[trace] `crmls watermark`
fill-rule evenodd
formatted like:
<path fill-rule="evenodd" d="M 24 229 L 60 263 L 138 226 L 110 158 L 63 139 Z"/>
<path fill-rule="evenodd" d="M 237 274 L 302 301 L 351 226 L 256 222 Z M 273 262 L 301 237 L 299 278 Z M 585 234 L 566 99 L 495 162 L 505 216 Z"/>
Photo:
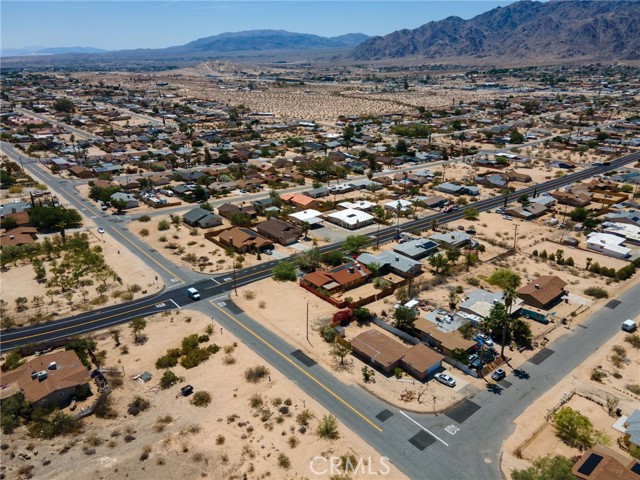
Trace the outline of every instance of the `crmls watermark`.
<path fill-rule="evenodd" d="M 333 456 L 328 457 L 320 456 L 316 456 L 311 459 L 309 465 L 310 471 L 315 475 L 344 475 L 348 474 L 369 475 L 377 475 L 384 476 L 389 474 L 391 470 L 391 466 L 388 457 L 380 457 L 376 460 L 371 457 L 357 457 L 349 456 L 345 457 Z"/>

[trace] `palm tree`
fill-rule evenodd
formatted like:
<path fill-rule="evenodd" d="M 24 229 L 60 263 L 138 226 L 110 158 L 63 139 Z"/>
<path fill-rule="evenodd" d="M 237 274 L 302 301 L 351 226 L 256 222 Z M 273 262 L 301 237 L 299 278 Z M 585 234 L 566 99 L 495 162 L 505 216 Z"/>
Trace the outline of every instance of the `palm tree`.
<path fill-rule="evenodd" d="M 376 248 L 379 248 L 379 241 L 380 235 L 379 235 L 381 224 L 387 224 L 389 212 L 382 207 L 377 205 L 372 208 L 372 213 L 374 216 L 375 220 L 378 224 L 376 239 Z"/>
<path fill-rule="evenodd" d="M 501 347 L 501 357 L 504 357 L 504 350 L 507 336 L 508 326 L 509 320 L 512 312 L 512 308 L 513 304 L 517 297 L 517 289 L 520 284 L 520 279 L 518 276 L 517 279 L 514 276 L 514 281 L 504 289 L 504 302 L 507 309 L 507 321 L 504 322 L 503 327 Z"/>

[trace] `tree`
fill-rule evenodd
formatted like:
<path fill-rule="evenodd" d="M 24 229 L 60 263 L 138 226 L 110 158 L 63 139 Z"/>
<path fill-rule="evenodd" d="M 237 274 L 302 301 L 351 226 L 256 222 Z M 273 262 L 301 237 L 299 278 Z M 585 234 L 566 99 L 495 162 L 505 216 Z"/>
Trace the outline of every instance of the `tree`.
<path fill-rule="evenodd" d="M 18 225 L 16 219 L 12 217 L 6 217 L 0 221 L 0 228 L 3 228 L 8 231 L 17 228 Z"/>
<path fill-rule="evenodd" d="M 532 334 L 531 329 L 528 323 L 524 320 L 518 318 L 513 320 L 508 323 L 511 333 L 511 337 L 518 347 L 527 348 L 531 348 L 532 344 Z"/>
<path fill-rule="evenodd" d="M 528 204 L 529 202 L 529 196 L 526 194 L 524 194 L 519 197 L 518 202 L 524 205 Z"/>
<path fill-rule="evenodd" d="M 477 220 L 479 216 L 479 214 L 478 210 L 474 207 L 470 207 L 470 208 L 465 209 L 463 213 L 466 220 Z"/>
<path fill-rule="evenodd" d="M 349 235 L 346 239 L 343 245 L 343 250 L 349 254 L 353 255 L 357 254 L 361 252 L 364 246 L 366 246 L 369 242 L 368 238 L 363 235 Z"/>
<path fill-rule="evenodd" d="M 573 480 L 576 478 L 571 471 L 573 463 L 570 459 L 562 456 L 558 456 L 538 458 L 533 462 L 533 466 L 522 470 L 514 470 L 511 475 L 512 480 Z"/>
<path fill-rule="evenodd" d="M 563 407 L 555 413 L 553 423 L 556 429 L 557 436 L 570 446 L 582 448 L 588 448 L 593 446 L 594 442 L 593 438 L 594 430 L 593 426 L 589 418 L 576 411 L 569 407 Z"/>
<path fill-rule="evenodd" d="M 492 273 L 488 279 L 488 283 L 492 285 L 497 286 L 503 289 L 503 290 L 510 286 L 514 286 L 517 287 L 520 283 L 521 280 L 519 275 L 513 271 L 509 269 L 505 268 L 499 268 Z"/>
<path fill-rule="evenodd" d="M 311 272 L 315 270 L 320 266 L 322 257 L 318 249 L 319 248 L 312 248 L 308 250 L 301 253 L 296 259 L 296 263 L 301 270 L 305 272 Z"/>
<path fill-rule="evenodd" d="M 583 222 L 587 219 L 588 215 L 588 214 L 587 210 L 583 207 L 579 206 L 569 213 L 569 216 L 573 222 Z"/>
<path fill-rule="evenodd" d="M 347 342 L 342 342 L 336 339 L 331 347 L 330 353 L 332 357 L 340 359 L 340 366 L 344 366 L 344 360 L 346 356 L 350 354 L 352 349 L 351 347 L 351 343 Z"/>
<path fill-rule="evenodd" d="M 65 235 L 65 229 L 81 223 L 82 218 L 79 212 L 74 209 L 68 209 L 61 207 L 35 205 L 29 212 L 29 221 L 35 226 L 46 230 L 58 228 L 59 229 L 64 242 L 66 238 Z"/>
<path fill-rule="evenodd" d="M 373 315 L 367 308 L 363 307 L 357 307 L 354 312 L 354 317 L 358 325 L 367 325 L 372 321 Z"/>
<path fill-rule="evenodd" d="M 445 274 L 449 271 L 449 262 L 448 258 L 440 253 L 437 254 L 431 255 L 428 259 L 429 264 L 434 268 L 436 274 L 440 273 Z"/>
<path fill-rule="evenodd" d="M 297 277 L 295 264 L 291 262 L 285 261 L 280 261 L 272 270 L 272 277 L 277 281 L 295 281 Z"/>
<path fill-rule="evenodd" d="M 447 249 L 445 253 L 447 259 L 451 264 L 455 264 L 461 255 L 461 253 L 460 249 L 456 247 L 452 247 L 452 248 Z"/>
<path fill-rule="evenodd" d="M 451 290 L 449 293 L 449 301 L 448 299 L 449 307 L 452 311 L 453 310 L 455 309 L 459 300 L 459 296 L 455 290 Z"/>
<path fill-rule="evenodd" d="M 42 282 L 46 280 L 46 269 L 42 260 L 38 258 L 34 258 L 33 262 L 32 263 L 35 275 L 36 275 L 36 279 L 38 282 Z"/>
<path fill-rule="evenodd" d="M 147 323 L 145 319 L 141 317 L 136 317 L 131 321 L 130 326 L 132 333 L 134 337 L 134 343 L 139 343 L 140 339 L 139 335 L 146 327 Z"/>
<path fill-rule="evenodd" d="M 64 98 L 60 98 L 55 101 L 52 106 L 57 112 L 72 113 L 75 111 L 75 107 L 73 103 L 70 99 Z"/>
<path fill-rule="evenodd" d="M 524 140 L 524 135 L 521 133 L 516 129 L 511 132 L 510 137 L 510 143 L 515 144 L 522 144 Z"/>
<path fill-rule="evenodd" d="M 118 214 L 121 214 L 124 209 L 125 209 L 127 205 L 127 201 L 123 199 L 117 198 L 111 200 L 111 204 L 116 210 Z"/>
<path fill-rule="evenodd" d="M 396 308 L 394 314 L 394 326 L 402 330 L 407 331 L 412 328 L 417 316 L 415 311 L 411 308 L 403 306 L 399 306 L 401 307 Z"/>
<path fill-rule="evenodd" d="M 306 222 L 302 222 L 301 227 L 302 232 L 304 240 L 308 239 L 307 238 L 308 232 L 310 228 L 311 227 L 309 223 L 305 221 Z"/>
<path fill-rule="evenodd" d="M 322 255 L 322 262 L 327 265 L 332 266 L 336 266 L 341 265 L 344 261 L 344 255 L 342 251 L 338 250 L 333 250 Z"/>

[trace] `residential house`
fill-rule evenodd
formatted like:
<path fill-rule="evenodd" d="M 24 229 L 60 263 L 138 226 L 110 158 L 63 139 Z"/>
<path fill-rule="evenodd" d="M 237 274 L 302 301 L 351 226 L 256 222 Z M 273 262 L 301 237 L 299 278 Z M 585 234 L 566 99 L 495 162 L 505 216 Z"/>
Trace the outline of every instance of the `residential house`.
<path fill-rule="evenodd" d="M 414 277 L 422 273 L 422 263 L 403 255 L 388 251 L 382 251 L 377 254 L 363 253 L 358 257 L 358 261 L 370 267 L 374 263 L 378 265 L 382 274 L 390 272 L 405 278 L 410 277 Z"/>
<path fill-rule="evenodd" d="M 289 245 L 296 242 L 302 233 L 302 229 L 298 226 L 279 219 L 272 218 L 256 225 L 256 230 L 259 234 L 284 246 Z"/>
<path fill-rule="evenodd" d="M 609 222 L 621 224 L 629 224 L 640 228 L 640 211 L 634 210 L 627 211 L 613 213 L 609 213 L 605 215 L 605 220 Z"/>
<path fill-rule="evenodd" d="M 548 209 L 553 207 L 558 202 L 555 198 L 548 194 L 541 194 L 540 196 L 534 197 L 529 198 L 529 203 L 536 203 L 542 205 Z"/>
<path fill-rule="evenodd" d="M 393 248 L 393 251 L 400 254 L 415 260 L 419 260 L 428 256 L 429 256 L 437 251 L 439 244 L 431 240 L 422 238 L 418 238 L 418 239 L 407 241 L 400 243 Z"/>
<path fill-rule="evenodd" d="M 530 175 L 522 173 L 512 170 L 508 170 L 503 173 L 507 176 L 507 177 L 509 181 L 513 181 L 523 183 L 528 183 L 532 181 L 532 177 Z"/>
<path fill-rule="evenodd" d="M 578 166 L 575 162 L 564 160 L 553 160 L 549 162 L 549 165 L 554 168 L 567 169 L 573 169 L 577 167 Z"/>
<path fill-rule="evenodd" d="M 459 185 L 452 183 L 448 182 L 444 182 L 436 186 L 436 190 L 445 193 L 453 195 L 459 195 L 463 194 L 472 196 L 476 196 L 480 194 L 478 187 L 473 186 Z"/>
<path fill-rule="evenodd" d="M 523 314 L 528 314 L 526 306 L 532 306 L 541 309 L 547 310 L 557 304 L 566 293 L 564 287 L 568 284 L 558 277 L 551 275 L 545 275 L 537 278 L 518 290 L 518 297 L 523 300 L 526 305 L 523 305 L 522 310 Z"/>
<path fill-rule="evenodd" d="M 222 217 L 200 207 L 196 207 L 184 214 L 183 217 L 184 222 L 192 227 L 209 228 L 222 225 Z"/>
<path fill-rule="evenodd" d="M 421 202 L 424 207 L 432 209 L 436 209 L 444 206 L 449 202 L 446 198 L 442 196 L 434 195 L 436 196 L 428 196 L 422 199 Z"/>
<path fill-rule="evenodd" d="M 472 236 L 464 232 L 459 231 L 455 230 L 456 231 L 438 233 L 430 236 L 429 240 L 436 242 L 441 247 L 445 249 L 456 248 L 460 248 L 467 244 L 471 242 Z"/>
<path fill-rule="evenodd" d="M 293 222 L 299 225 L 306 223 L 312 226 L 322 224 L 323 220 L 322 213 L 316 210 L 312 209 L 309 209 L 293 213 L 288 216 Z"/>
<path fill-rule="evenodd" d="M 37 241 L 37 230 L 35 227 L 23 226 L 11 230 L 0 236 L 0 247 L 13 246 L 32 244 Z"/>
<path fill-rule="evenodd" d="M 95 177 L 95 172 L 83 166 L 75 165 L 68 168 L 68 171 L 78 178 L 87 179 Z"/>
<path fill-rule="evenodd" d="M 531 220 L 541 216 L 547 212 L 547 208 L 539 203 L 533 202 L 519 207 L 508 208 L 505 212 L 508 216 L 509 215 L 526 220 Z"/>
<path fill-rule="evenodd" d="M 354 354 L 363 360 L 379 368 L 383 373 L 388 374 L 393 373 L 394 369 L 400 366 L 400 362 L 408 349 L 403 344 L 384 334 L 377 330 L 371 329 L 357 335 L 351 342 L 351 347 Z"/>
<path fill-rule="evenodd" d="M 0 401 L 18 394 L 22 394 L 25 401 L 34 406 L 47 406 L 63 407 L 69 404 L 72 398 L 80 393 L 88 391 L 91 380 L 89 372 L 80 360 L 74 350 L 65 350 L 35 357 L 16 369 L 0 374 L 0 382 L 3 387 L 0 391 Z"/>
<path fill-rule="evenodd" d="M 497 303 L 504 303 L 504 295 L 502 291 L 496 292 L 492 292 L 480 289 L 476 289 L 466 294 L 465 300 L 458 305 L 458 310 L 483 319 L 489 315 L 493 306 Z M 522 308 L 523 300 L 516 298 L 511 306 L 511 315 L 515 314 Z"/>
<path fill-rule="evenodd" d="M 577 207 L 586 207 L 591 201 L 591 194 L 587 192 L 583 191 L 577 192 L 575 193 L 567 191 L 554 191 L 549 194 L 556 199 L 560 204 L 572 206 Z"/>
<path fill-rule="evenodd" d="M 111 201 L 124 201 L 124 209 L 128 209 L 138 207 L 139 203 L 137 199 L 131 194 L 126 193 L 122 192 L 116 192 L 110 196 Z"/>
<path fill-rule="evenodd" d="M 153 186 L 161 186 L 168 185 L 171 181 L 171 179 L 165 176 L 161 175 L 155 175 L 147 177 Z"/>
<path fill-rule="evenodd" d="M 329 221 L 349 230 L 354 230 L 372 224 L 374 221 L 374 217 L 366 212 L 357 209 L 350 208 L 342 210 L 326 215 L 325 218 Z"/>
<path fill-rule="evenodd" d="M 32 207 L 31 203 L 25 202 L 21 200 L 15 200 L 15 201 L 1 205 L 0 208 L 0 218 L 4 218 L 7 215 L 30 210 Z"/>
<path fill-rule="evenodd" d="M 632 454 L 635 454 L 637 459 L 640 454 L 640 409 L 635 409 L 624 423 L 625 433 L 623 439 L 624 443 Z"/>
<path fill-rule="evenodd" d="M 640 245 L 640 226 L 636 226 L 631 224 L 619 223 L 604 222 L 601 224 L 602 232 L 605 233 L 619 236 L 623 238 L 629 243 L 635 245 Z"/>
<path fill-rule="evenodd" d="M 354 180 L 349 183 L 355 190 L 363 190 L 365 189 L 371 191 L 376 191 L 384 188 L 384 185 L 376 180 L 377 181 L 366 179 L 361 179 L 359 180 Z"/>
<path fill-rule="evenodd" d="M 503 188 L 507 187 L 509 181 L 509 177 L 505 174 L 498 172 L 488 172 L 486 173 L 480 174 L 474 177 L 474 181 L 479 184 L 487 187 L 496 188 Z"/>
<path fill-rule="evenodd" d="M 229 203 L 225 203 L 218 207 L 218 214 L 226 219 L 230 219 L 233 215 L 238 214 L 245 215 L 253 219 L 257 216 L 256 209 L 252 206 L 241 206 L 234 204 Z"/>
<path fill-rule="evenodd" d="M 257 252 L 272 249 L 274 245 L 272 241 L 260 235 L 256 232 L 248 228 L 242 227 L 234 227 L 219 234 L 218 241 L 225 247 L 232 247 L 236 253 L 241 254 L 253 252 Z"/>
<path fill-rule="evenodd" d="M 326 187 L 318 187 L 304 192 L 305 195 L 313 199 L 316 199 L 330 195 L 329 194 L 329 189 Z"/>
<path fill-rule="evenodd" d="M 347 201 L 339 203 L 337 206 L 343 209 L 355 209 L 367 212 L 371 211 L 377 204 L 375 203 L 364 200 L 355 200 L 352 202 Z"/>
<path fill-rule="evenodd" d="M 638 480 L 640 477 L 640 461 L 625 456 L 617 451 L 597 443 L 595 446 L 585 451 L 580 457 L 576 463 L 572 466 L 571 471 L 577 480 Z"/>
<path fill-rule="evenodd" d="M 289 203 L 298 207 L 306 209 L 313 208 L 317 208 L 319 204 L 318 200 L 303 194 L 293 193 L 295 194 L 285 194 L 281 195 L 281 199 L 285 202 Z"/>
<path fill-rule="evenodd" d="M 305 275 L 301 280 L 301 284 L 309 286 L 315 289 L 322 289 L 330 292 L 339 291 L 345 291 L 366 283 L 371 275 L 371 271 L 359 262 L 351 262 L 323 271 L 319 270 Z"/>
<path fill-rule="evenodd" d="M 407 348 L 404 355 L 401 359 L 401 365 L 405 371 L 419 380 L 423 380 L 437 372 L 442 366 L 442 362 L 444 356 L 423 344 L 420 343 Z"/>
<path fill-rule="evenodd" d="M 418 317 L 414 323 L 413 332 L 415 336 L 433 347 L 446 356 L 451 356 L 454 351 L 461 350 L 465 352 L 470 352 L 474 350 L 477 344 L 474 340 L 464 338 L 461 333 L 457 330 L 446 332 L 438 328 L 436 324 L 422 317 Z"/>
<path fill-rule="evenodd" d="M 399 200 L 394 200 L 383 204 L 383 209 L 397 213 L 399 211 L 403 212 L 409 210 L 414 205 L 410 201 L 402 199 L 397 199 Z"/>
<path fill-rule="evenodd" d="M 587 237 L 587 248 L 611 257 L 623 259 L 628 258 L 631 254 L 631 249 L 624 246 L 625 239 L 619 236 L 606 233 L 592 232 Z"/>
<path fill-rule="evenodd" d="M 19 211 L 21 212 L 12 213 L 2 216 L 2 220 L 14 219 L 13 220 L 15 223 L 16 227 L 26 226 L 30 225 L 29 215 L 29 211 Z"/>

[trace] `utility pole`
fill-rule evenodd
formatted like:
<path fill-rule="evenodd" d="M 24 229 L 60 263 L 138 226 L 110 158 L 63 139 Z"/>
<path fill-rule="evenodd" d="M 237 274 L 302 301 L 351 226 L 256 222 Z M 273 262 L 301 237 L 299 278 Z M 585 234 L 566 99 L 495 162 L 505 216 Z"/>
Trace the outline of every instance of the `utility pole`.
<path fill-rule="evenodd" d="M 515 232 L 514 233 L 514 244 L 513 249 L 514 253 L 516 252 L 517 242 L 517 234 L 518 224 L 514 225 Z"/>
<path fill-rule="evenodd" d="M 236 278 L 236 264 L 234 260 L 233 262 L 233 284 L 236 297 L 237 295 L 238 297 Z"/>
<path fill-rule="evenodd" d="M 309 303 L 307 300 L 306 311 L 306 338 L 308 343 L 311 344 L 310 340 L 309 339 Z"/>

